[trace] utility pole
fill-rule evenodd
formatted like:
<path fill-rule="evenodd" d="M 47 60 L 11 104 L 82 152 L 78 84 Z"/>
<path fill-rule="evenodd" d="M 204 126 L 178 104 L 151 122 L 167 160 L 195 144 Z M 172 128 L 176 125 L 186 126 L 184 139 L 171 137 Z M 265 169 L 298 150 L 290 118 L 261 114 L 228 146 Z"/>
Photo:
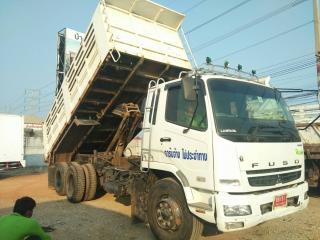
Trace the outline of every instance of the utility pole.
<path fill-rule="evenodd" d="M 316 59 L 317 75 L 318 93 L 318 101 L 320 105 L 320 42 L 319 27 L 319 23 L 318 4 L 318 0 L 313 0 L 313 6 L 314 24 L 315 42 L 315 51 Z"/>

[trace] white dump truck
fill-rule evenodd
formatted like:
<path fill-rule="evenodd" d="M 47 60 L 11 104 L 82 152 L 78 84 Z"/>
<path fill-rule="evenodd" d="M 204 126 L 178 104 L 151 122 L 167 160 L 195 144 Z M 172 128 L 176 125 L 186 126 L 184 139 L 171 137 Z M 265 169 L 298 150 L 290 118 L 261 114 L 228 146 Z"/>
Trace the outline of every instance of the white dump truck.
<path fill-rule="evenodd" d="M 24 117 L 19 115 L 4 114 L 0 114 L 0 171 L 25 167 L 24 152 Z"/>
<path fill-rule="evenodd" d="M 304 164 L 303 147 L 292 117 L 279 92 L 270 86 L 262 79 L 226 69 L 220 71 L 215 67 L 192 70 L 178 31 L 184 18 L 181 14 L 147 0 L 103 0 L 98 6 L 77 54 L 64 80 L 44 125 L 44 143 L 46 159 L 49 164 L 49 186 L 54 187 L 58 194 L 65 195 L 72 202 L 91 200 L 95 197 L 97 186 L 118 197 L 131 196 L 132 216 L 149 224 L 152 231 L 159 239 L 196 239 L 201 235 L 204 223 L 216 224 L 220 231 L 230 231 L 248 228 L 267 220 L 293 213 L 306 207 L 308 203 L 307 184 L 304 180 Z M 125 146 L 141 131 L 141 156 L 124 154 Z"/>
<path fill-rule="evenodd" d="M 305 104 L 291 107 L 291 110 L 295 119 L 296 125 L 299 130 L 300 135 L 303 143 L 304 148 L 306 175 L 306 179 L 308 182 L 309 187 L 316 187 L 320 192 L 320 119 L 320 115 L 319 104 Z"/>

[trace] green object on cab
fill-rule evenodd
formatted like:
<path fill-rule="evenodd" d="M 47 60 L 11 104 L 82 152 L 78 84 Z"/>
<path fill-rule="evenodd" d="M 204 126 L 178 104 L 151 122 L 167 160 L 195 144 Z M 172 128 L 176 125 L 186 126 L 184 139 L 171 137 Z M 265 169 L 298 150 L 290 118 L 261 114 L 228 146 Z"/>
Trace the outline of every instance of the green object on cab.
<path fill-rule="evenodd" d="M 296 155 L 303 155 L 304 153 L 303 149 L 301 148 L 297 148 L 295 149 Z"/>

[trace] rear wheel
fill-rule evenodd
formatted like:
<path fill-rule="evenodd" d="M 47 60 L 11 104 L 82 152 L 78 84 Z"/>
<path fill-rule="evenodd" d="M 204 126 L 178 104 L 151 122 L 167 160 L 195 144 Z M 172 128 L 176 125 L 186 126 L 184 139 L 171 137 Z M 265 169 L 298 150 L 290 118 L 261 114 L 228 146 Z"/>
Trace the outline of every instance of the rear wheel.
<path fill-rule="evenodd" d="M 66 191 L 67 197 L 70 202 L 75 202 L 73 203 L 80 202 L 83 198 L 85 190 L 85 176 L 84 172 L 82 168 L 78 163 L 72 162 L 69 167 L 67 172 Z"/>
<path fill-rule="evenodd" d="M 82 166 L 85 176 L 85 183 L 86 183 L 84 196 L 83 200 L 86 201 L 90 201 L 90 200 L 94 199 L 96 193 L 97 187 L 97 179 L 96 172 L 92 164 L 84 164 Z"/>
<path fill-rule="evenodd" d="M 167 178 L 157 181 L 151 188 L 149 194 L 147 211 L 149 224 L 152 231 L 160 240 L 177 240 L 198 239 L 202 235 L 203 225 L 200 220 L 191 214 L 186 203 L 183 191 L 180 185 L 172 178 Z"/>
<path fill-rule="evenodd" d="M 54 182 L 54 187 L 57 193 L 62 196 L 66 195 L 66 180 L 68 167 L 67 163 L 63 162 L 59 162 L 61 163 L 56 163 L 55 169 Z"/>

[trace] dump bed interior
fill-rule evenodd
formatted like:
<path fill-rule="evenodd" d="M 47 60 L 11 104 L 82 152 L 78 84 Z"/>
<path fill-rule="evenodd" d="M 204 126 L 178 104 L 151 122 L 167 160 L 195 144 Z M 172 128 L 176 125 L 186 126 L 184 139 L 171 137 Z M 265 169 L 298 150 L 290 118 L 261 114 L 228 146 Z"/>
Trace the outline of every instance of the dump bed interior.
<path fill-rule="evenodd" d="M 44 124 L 44 143 L 46 159 L 52 161 L 51 157 L 56 154 L 92 153 L 94 151 L 105 151 L 119 126 L 121 119 L 112 114 L 112 110 L 121 103 L 134 103 L 141 104 L 146 94 L 149 81 L 162 78 L 166 81 L 177 78 L 180 72 L 191 68 L 178 31 L 184 17 L 183 15 L 146 0 L 106 0 L 99 3 L 77 55 L 70 68 L 56 97 L 52 108 Z"/>

